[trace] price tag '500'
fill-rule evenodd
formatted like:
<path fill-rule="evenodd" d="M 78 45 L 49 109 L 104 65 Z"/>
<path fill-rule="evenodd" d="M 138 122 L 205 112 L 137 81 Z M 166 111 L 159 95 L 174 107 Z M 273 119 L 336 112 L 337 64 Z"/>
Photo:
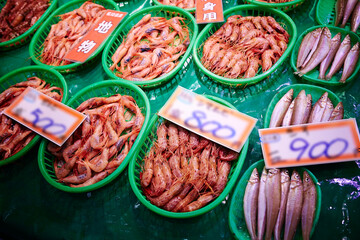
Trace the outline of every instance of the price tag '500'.
<path fill-rule="evenodd" d="M 84 115 L 65 105 L 30 87 L 28 87 L 9 107 L 5 109 L 4 114 L 15 120 L 56 144 L 61 146 L 82 122 L 85 118 Z"/>

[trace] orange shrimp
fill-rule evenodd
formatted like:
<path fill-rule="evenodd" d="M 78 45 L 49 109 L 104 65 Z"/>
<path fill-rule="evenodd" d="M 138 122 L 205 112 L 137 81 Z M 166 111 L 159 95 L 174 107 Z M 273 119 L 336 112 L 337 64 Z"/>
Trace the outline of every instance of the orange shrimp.
<path fill-rule="evenodd" d="M 200 156 L 200 161 L 199 174 L 200 178 L 205 179 L 206 179 L 207 175 L 208 175 L 209 167 L 209 159 L 212 146 L 212 144 L 208 144 L 204 150 L 202 152 Z"/>
<path fill-rule="evenodd" d="M 216 183 L 218 178 L 217 163 L 216 158 L 217 160 L 218 154 L 219 149 L 215 144 L 212 146 L 211 153 L 209 160 L 209 169 L 207 177 L 207 181 L 210 186 L 213 187 L 214 187 Z"/>
<path fill-rule="evenodd" d="M 152 193 L 156 196 L 158 196 L 165 191 L 166 187 L 166 184 L 164 174 L 162 170 L 161 163 L 161 156 L 159 155 L 157 155 L 154 161 L 154 174 L 153 178 L 151 182 L 151 186 L 153 189 Z"/>
<path fill-rule="evenodd" d="M 248 62 L 249 62 L 249 66 L 245 73 L 244 78 L 249 78 L 253 77 L 257 74 L 259 66 L 259 58 L 255 57 L 251 58 Z"/>
<path fill-rule="evenodd" d="M 168 190 L 164 192 L 159 196 L 155 198 L 150 198 L 151 203 L 152 203 L 155 205 L 160 207 L 163 206 L 173 198 L 181 192 L 184 186 L 184 183 L 186 178 L 185 177 L 181 179 L 180 179 L 173 184 Z"/>
<path fill-rule="evenodd" d="M 173 176 L 178 179 L 182 177 L 183 176 L 182 172 L 180 168 L 180 158 L 179 149 L 177 149 L 174 154 L 170 157 L 169 161 L 169 165 L 171 169 Z"/>
<path fill-rule="evenodd" d="M 202 195 L 197 199 L 198 200 L 192 202 L 186 206 L 180 211 L 184 212 L 189 212 L 194 211 L 201 208 L 216 198 L 216 195 L 210 192 L 207 193 Z"/>
<path fill-rule="evenodd" d="M 227 161 L 220 161 L 222 160 L 218 161 L 218 179 L 216 184 L 214 187 L 215 194 L 216 193 L 221 193 L 225 187 L 227 183 L 229 173 L 230 173 L 231 168 L 231 164 Z"/>
<path fill-rule="evenodd" d="M 265 72 L 269 70 L 272 66 L 278 59 L 275 55 L 275 51 L 269 49 L 265 51 L 264 52 L 261 56 L 262 62 L 262 68 L 263 72 Z"/>
<path fill-rule="evenodd" d="M 87 163 L 83 161 L 78 161 L 77 160 L 75 169 L 77 170 L 75 174 L 74 172 L 73 174 L 63 178 L 60 178 L 59 181 L 65 183 L 78 184 L 83 183 L 91 178 L 91 170 Z"/>

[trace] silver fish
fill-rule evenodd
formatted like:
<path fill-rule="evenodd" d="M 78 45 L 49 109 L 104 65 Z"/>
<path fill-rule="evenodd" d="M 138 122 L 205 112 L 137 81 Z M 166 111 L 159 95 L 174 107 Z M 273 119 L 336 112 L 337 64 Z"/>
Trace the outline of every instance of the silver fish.
<path fill-rule="evenodd" d="M 355 69 L 355 66 L 356 68 L 359 57 L 359 51 L 360 53 L 359 46 L 360 42 L 357 42 L 351 49 L 347 55 L 344 62 L 343 72 L 341 78 L 339 82 L 345 83 L 343 82 L 345 82 L 347 78 L 349 78 Z"/>
<path fill-rule="evenodd" d="M 265 168 L 266 167 L 264 167 L 260 180 L 259 190 L 258 203 L 258 216 L 257 220 L 258 224 L 258 239 L 262 239 L 265 232 L 266 216 L 266 194 L 265 189 L 266 191 L 267 172 Z"/>
<path fill-rule="evenodd" d="M 331 79 L 334 74 L 341 68 L 345 60 L 345 59 L 351 48 L 350 36 L 348 34 L 344 39 L 340 45 L 338 50 L 335 56 L 330 69 L 327 75 L 326 74 L 326 79 Z"/>
<path fill-rule="evenodd" d="M 270 124 L 269 127 L 271 128 L 281 126 L 281 124 L 285 115 L 285 114 L 291 103 L 294 90 L 292 89 L 290 89 L 278 102 L 275 106 L 271 116 Z"/>
<path fill-rule="evenodd" d="M 311 43 L 311 51 L 304 57 L 306 57 L 302 64 L 300 65 L 300 69 L 305 67 L 310 60 L 313 55 L 315 52 L 319 44 L 323 31 L 323 29 L 319 28 L 315 30 L 314 30 L 312 35 L 312 39 L 310 39 Z"/>
<path fill-rule="evenodd" d="M 315 185 L 307 171 L 303 171 L 303 202 L 301 218 L 302 231 L 302 235 L 304 240 L 308 240 L 310 239 L 310 235 L 313 224 L 314 216 L 316 207 L 317 195 L 316 189 Z"/>
<path fill-rule="evenodd" d="M 278 214 L 280 208 L 281 196 L 281 191 L 280 170 L 278 169 L 270 169 L 268 172 L 266 184 L 266 230 L 265 239 L 271 240 L 271 238 L 276 222 Z"/>
<path fill-rule="evenodd" d="M 288 198 L 286 207 L 285 226 L 284 235 L 284 239 L 287 240 L 293 239 L 298 224 L 301 216 L 301 211 L 303 199 L 303 185 L 300 176 L 296 170 L 294 170 L 291 177 L 290 188 L 288 195 Z"/>
<path fill-rule="evenodd" d="M 320 122 L 323 114 L 325 110 L 326 105 L 328 97 L 328 92 L 325 92 L 314 105 L 312 108 L 308 121 L 308 123 L 313 123 Z"/>
<path fill-rule="evenodd" d="M 354 10 L 353 11 L 351 21 L 351 31 L 355 32 L 356 33 L 358 28 L 360 24 L 360 1 L 358 1 L 358 3 L 356 5 Z"/>
<path fill-rule="evenodd" d="M 302 124 L 304 117 L 307 105 L 307 99 L 306 95 L 305 90 L 301 90 L 300 92 L 295 99 L 293 114 L 291 122 L 291 126 L 292 125 Z"/>
<path fill-rule="evenodd" d="M 324 112 L 322 116 L 320 121 L 322 122 L 326 122 L 329 121 L 331 114 L 334 109 L 334 107 L 330 99 L 328 97 Z"/>
<path fill-rule="evenodd" d="M 331 45 L 331 34 L 330 30 L 326 27 L 325 27 L 322 32 L 318 46 L 317 46 L 316 50 L 309 61 L 300 71 L 296 72 L 299 76 L 301 76 L 312 70 L 317 66 L 324 60 L 328 53 L 330 49 Z"/>
<path fill-rule="evenodd" d="M 304 62 L 307 56 L 313 47 L 315 39 L 316 39 L 313 35 L 315 31 L 321 31 L 321 29 L 320 28 L 306 34 L 301 43 L 299 50 L 298 49 L 297 63 L 296 65 L 299 70 L 300 67 Z"/>
<path fill-rule="evenodd" d="M 341 41 L 341 33 L 337 33 L 331 40 L 331 46 L 329 51 L 328 54 L 325 59 L 321 62 L 319 70 L 319 79 L 325 79 L 325 75 L 326 71 L 329 67 L 334 58 L 337 51 L 340 45 Z"/>
<path fill-rule="evenodd" d="M 341 26 L 343 28 L 344 28 L 347 22 L 350 17 L 351 14 L 354 9 L 356 4 L 357 4 L 358 0 L 347 0 L 347 1 L 344 12 L 343 20 Z"/>
<path fill-rule="evenodd" d="M 343 119 L 344 111 L 344 110 L 342 102 L 339 102 L 335 108 L 334 109 L 329 119 L 329 121 L 339 120 Z"/>
<path fill-rule="evenodd" d="M 333 25 L 338 26 L 338 24 L 342 21 L 344 14 L 344 12 L 346 4 L 346 0 L 337 0 L 335 7 L 336 17 L 335 24 Z"/>
<path fill-rule="evenodd" d="M 254 168 L 247 185 L 246 188 L 244 196 L 244 202 L 243 204 L 246 223 L 249 232 L 252 240 L 253 240 L 257 239 L 256 232 L 256 226 L 257 208 L 259 189 L 259 176 L 258 172 L 256 168 Z"/>
<path fill-rule="evenodd" d="M 307 103 L 306 107 L 303 120 L 302 119 L 302 124 L 307 123 L 309 118 L 312 106 L 312 98 L 311 94 L 308 94 L 306 97 L 306 105 Z"/>
<path fill-rule="evenodd" d="M 284 117 L 282 124 L 282 126 L 290 126 L 291 124 L 291 120 L 293 115 L 293 111 L 295 102 L 295 98 L 291 103 Z"/>
<path fill-rule="evenodd" d="M 290 178 L 289 173 L 287 169 L 283 169 L 282 171 L 281 169 L 281 200 L 279 212 L 275 226 L 274 232 L 275 240 L 280 240 L 281 232 L 284 223 L 285 217 L 286 205 L 287 201 L 290 183 Z"/>

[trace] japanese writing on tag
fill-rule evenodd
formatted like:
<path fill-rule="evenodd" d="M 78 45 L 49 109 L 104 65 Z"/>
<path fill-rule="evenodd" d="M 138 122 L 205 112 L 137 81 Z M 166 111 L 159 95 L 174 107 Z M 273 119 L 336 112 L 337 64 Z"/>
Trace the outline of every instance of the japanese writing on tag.
<path fill-rule="evenodd" d="M 284 127 L 265 129 L 259 129 L 260 139 L 265 162 L 267 168 L 277 168 L 332 163 L 360 159 L 360 148 L 359 131 L 355 119 L 346 119 L 344 120 L 333 121 L 327 122 L 299 125 Z"/>
<path fill-rule="evenodd" d="M 112 10 L 107 10 L 103 16 L 97 21 L 95 25 L 83 38 L 65 57 L 67 60 L 75 62 L 85 62 L 97 48 L 101 46 L 102 44 L 108 37 L 118 25 L 127 13 L 125 12 L 120 12 Z"/>
<path fill-rule="evenodd" d="M 233 150 L 239 153 L 256 123 L 257 119 L 251 117 L 208 99 L 205 97 L 194 93 L 181 87 L 178 87 L 159 113 L 160 116 L 202 136 L 220 144 Z"/>
<path fill-rule="evenodd" d="M 222 1 L 220 0 L 197 0 L 196 3 L 196 20 L 198 24 L 207 23 L 219 22 L 223 22 L 224 21 L 223 10 Z"/>
<path fill-rule="evenodd" d="M 67 140 L 83 121 L 86 117 L 86 116 L 40 92 L 30 87 L 28 87 L 9 107 L 4 110 L 4 114 L 32 130 L 51 141 L 60 146 Z"/>

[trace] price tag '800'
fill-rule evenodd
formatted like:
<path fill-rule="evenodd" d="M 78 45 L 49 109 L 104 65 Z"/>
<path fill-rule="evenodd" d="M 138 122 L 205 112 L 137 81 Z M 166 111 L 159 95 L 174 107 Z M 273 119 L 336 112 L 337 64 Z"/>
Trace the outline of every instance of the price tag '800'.
<path fill-rule="evenodd" d="M 28 87 L 9 107 L 5 109 L 4 114 L 27 127 L 44 137 L 58 145 L 61 146 L 82 122 L 85 118 L 84 115 L 67 106 L 32 88 Z"/>

